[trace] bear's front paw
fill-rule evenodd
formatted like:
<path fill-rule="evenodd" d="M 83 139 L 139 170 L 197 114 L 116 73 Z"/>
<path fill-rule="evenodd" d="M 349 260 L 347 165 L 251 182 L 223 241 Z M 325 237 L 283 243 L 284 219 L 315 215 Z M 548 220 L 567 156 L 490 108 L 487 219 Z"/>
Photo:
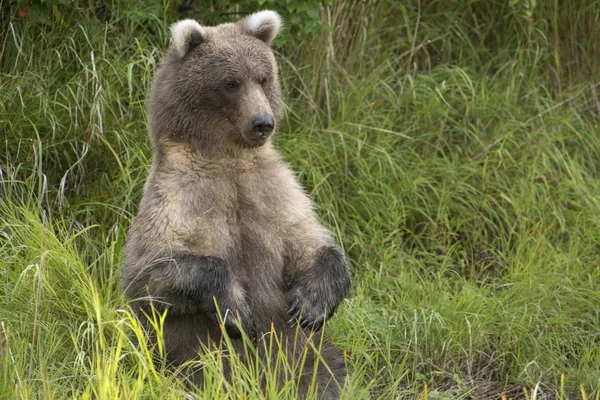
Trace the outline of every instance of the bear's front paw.
<path fill-rule="evenodd" d="M 222 323 L 227 331 L 236 337 L 240 336 L 240 325 L 249 337 L 255 336 L 250 310 L 247 303 L 245 291 L 237 281 L 226 261 L 218 257 L 187 255 L 184 257 L 180 257 L 176 266 L 177 275 L 180 279 L 179 291 L 197 303 L 203 311 L 217 322 Z"/>
<path fill-rule="evenodd" d="M 287 311 L 290 316 L 290 323 L 295 320 L 299 323 L 301 327 L 313 330 L 318 330 L 323 324 L 333 314 L 334 308 L 328 305 L 325 299 L 319 299 L 319 295 L 311 294 L 312 290 L 304 287 L 295 287 L 290 294 L 290 309 Z"/>
<path fill-rule="evenodd" d="M 288 298 L 290 306 L 288 313 L 291 317 L 290 321 L 297 320 L 303 328 L 309 328 L 317 331 L 333 314 L 339 304 L 351 289 L 351 281 L 345 261 L 341 251 L 333 247 L 328 247 L 321 250 L 313 265 L 308 270 L 304 271 L 293 281 L 288 292 Z"/>

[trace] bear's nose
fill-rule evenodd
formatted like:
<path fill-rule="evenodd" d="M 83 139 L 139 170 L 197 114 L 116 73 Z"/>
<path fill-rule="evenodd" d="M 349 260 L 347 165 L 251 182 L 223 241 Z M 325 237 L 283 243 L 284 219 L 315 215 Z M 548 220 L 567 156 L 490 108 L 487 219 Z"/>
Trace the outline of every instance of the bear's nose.
<path fill-rule="evenodd" d="M 264 137 L 268 134 L 272 132 L 274 128 L 274 118 L 270 115 L 257 115 L 252 118 L 251 123 L 252 132 L 259 134 L 258 136 Z"/>

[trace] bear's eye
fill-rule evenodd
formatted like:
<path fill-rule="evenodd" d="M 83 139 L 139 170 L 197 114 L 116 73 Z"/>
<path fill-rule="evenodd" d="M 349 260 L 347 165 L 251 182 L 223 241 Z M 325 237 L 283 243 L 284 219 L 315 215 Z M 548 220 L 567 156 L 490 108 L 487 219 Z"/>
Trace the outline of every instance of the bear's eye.
<path fill-rule="evenodd" d="M 265 85 L 268 83 L 268 79 L 265 77 L 263 77 L 259 79 L 259 81 L 260 85 L 264 86 Z"/>
<path fill-rule="evenodd" d="M 232 80 L 233 81 L 228 81 L 225 86 L 225 88 L 229 91 L 234 91 L 238 88 L 238 84 L 237 82 Z"/>

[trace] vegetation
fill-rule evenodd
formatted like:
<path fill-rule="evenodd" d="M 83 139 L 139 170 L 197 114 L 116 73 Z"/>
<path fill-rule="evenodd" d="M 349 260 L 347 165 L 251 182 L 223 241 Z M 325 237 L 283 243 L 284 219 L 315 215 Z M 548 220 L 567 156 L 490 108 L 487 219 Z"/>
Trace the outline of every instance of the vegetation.
<path fill-rule="evenodd" d="M 344 350 L 352 368 L 345 398 L 452 399 L 520 398 L 533 399 L 600 399 L 600 23 L 600 1 L 501 1 L 376 1 L 316 3 L 308 15 L 308 29 L 295 20 L 276 44 L 287 103 L 285 122 L 275 141 L 316 202 L 323 221 L 336 233 L 351 261 L 354 290 L 325 331 Z M 123 2 L 109 0 L 94 2 L 36 1 L 24 7 L 5 3 L 0 6 L 0 266 L 0 398 L 182 398 L 188 389 L 143 347 L 131 344 L 132 332 L 141 335 L 117 286 L 124 237 L 139 202 L 151 155 L 146 126 L 145 98 L 157 63 L 168 42 L 168 25 L 177 19 L 177 4 L 157 1 Z M 257 367 L 238 365 L 236 381 L 224 382 L 219 372 L 220 354 L 201 360 L 211 379 L 201 397 L 257 398 Z M 198 2 L 186 14 L 210 25 L 239 18 L 230 12 L 250 12 L 261 7 L 261 2 L 230 2 Z M 281 396 L 293 397 L 293 381 Z M 276 398 L 277 387 L 269 387 L 270 398 Z"/>

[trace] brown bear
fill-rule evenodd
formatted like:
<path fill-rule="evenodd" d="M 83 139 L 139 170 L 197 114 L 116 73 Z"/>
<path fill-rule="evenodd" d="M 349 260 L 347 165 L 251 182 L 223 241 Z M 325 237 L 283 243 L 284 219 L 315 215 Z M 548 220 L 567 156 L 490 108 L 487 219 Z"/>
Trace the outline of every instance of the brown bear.
<path fill-rule="evenodd" d="M 163 336 L 168 360 L 176 366 L 198 357 L 200 350 L 223 339 L 217 307 L 221 315 L 226 331 L 235 343 L 241 344 L 239 327 L 258 345 L 272 330 L 289 338 L 300 330 L 303 344 L 309 343 L 352 287 L 344 255 L 328 230 L 319 223 L 311 201 L 271 142 L 282 113 L 282 105 L 276 61 L 270 45 L 281 27 L 280 15 L 271 11 L 262 11 L 236 22 L 206 28 L 193 20 L 183 20 L 172 25 L 172 40 L 153 81 L 149 103 L 150 132 L 153 145 L 153 161 L 138 213 L 129 231 L 124 256 L 122 279 L 124 291 L 139 319 L 152 331 L 144 315 L 149 315 L 151 306 L 161 312 L 167 310 Z M 346 375 L 343 358 L 337 349 L 324 342 L 320 353 L 328 367 L 319 367 L 317 379 L 319 397 L 338 398 Z M 317 355 L 311 354 L 305 365 L 298 392 L 303 395 L 317 365 Z M 288 357 L 296 357 L 297 350 L 286 347 Z M 202 374 L 194 375 L 195 384 L 202 385 Z"/>

